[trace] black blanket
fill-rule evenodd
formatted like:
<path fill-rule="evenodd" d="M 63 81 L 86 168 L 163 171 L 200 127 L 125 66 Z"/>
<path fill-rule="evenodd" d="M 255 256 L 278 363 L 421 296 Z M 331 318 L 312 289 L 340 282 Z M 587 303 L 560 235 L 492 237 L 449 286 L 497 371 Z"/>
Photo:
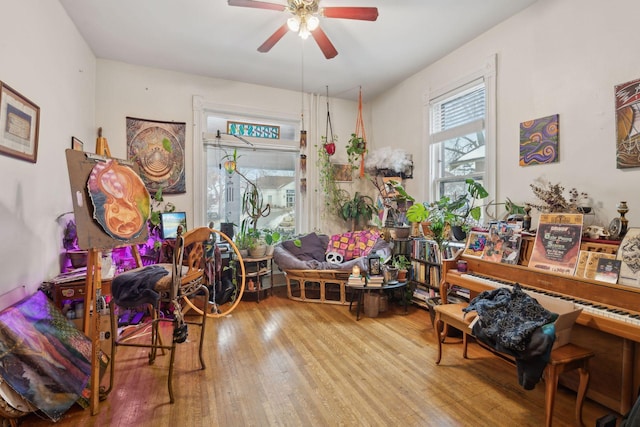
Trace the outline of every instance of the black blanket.
<path fill-rule="evenodd" d="M 129 271 L 121 274 L 115 277 L 112 282 L 112 295 L 117 305 L 124 307 L 133 307 L 149 303 L 155 305 L 157 304 L 159 297 L 159 293 L 154 290 L 155 285 L 160 278 L 169 274 L 166 268 L 160 265 L 151 265 L 146 267 Z"/>

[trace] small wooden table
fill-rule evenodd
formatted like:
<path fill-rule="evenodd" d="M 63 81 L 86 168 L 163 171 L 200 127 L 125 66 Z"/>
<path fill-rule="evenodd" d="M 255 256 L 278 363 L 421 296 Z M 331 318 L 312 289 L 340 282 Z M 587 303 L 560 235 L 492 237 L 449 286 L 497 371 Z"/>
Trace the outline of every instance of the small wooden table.
<path fill-rule="evenodd" d="M 347 287 L 353 290 L 349 307 L 350 312 L 351 310 L 353 301 L 356 294 L 357 294 L 356 320 L 359 320 L 359 316 L 361 308 L 363 301 L 364 291 L 370 291 L 377 290 L 386 291 L 394 289 L 400 289 L 406 287 L 408 281 L 399 282 L 388 284 L 381 286 L 356 285 L 347 284 Z M 407 300 L 404 295 L 402 299 L 405 311 L 405 315 L 408 311 L 408 305 Z"/>

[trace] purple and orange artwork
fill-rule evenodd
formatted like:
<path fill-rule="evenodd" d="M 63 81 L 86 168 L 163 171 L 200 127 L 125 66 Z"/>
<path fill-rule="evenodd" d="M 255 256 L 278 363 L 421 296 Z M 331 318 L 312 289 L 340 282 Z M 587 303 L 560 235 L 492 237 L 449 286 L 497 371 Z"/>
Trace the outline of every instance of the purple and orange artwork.
<path fill-rule="evenodd" d="M 524 166 L 553 163 L 558 162 L 559 126 L 559 114 L 549 116 L 520 123 L 520 149 L 519 162 L 520 166 Z"/>

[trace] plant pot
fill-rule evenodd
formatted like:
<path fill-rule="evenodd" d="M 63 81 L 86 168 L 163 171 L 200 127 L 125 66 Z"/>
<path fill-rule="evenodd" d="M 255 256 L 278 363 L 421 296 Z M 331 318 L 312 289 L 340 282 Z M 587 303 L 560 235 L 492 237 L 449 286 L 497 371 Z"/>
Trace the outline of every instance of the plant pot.
<path fill-rule="evenodd" d="M 429 238 L 433 238 L 433 233 L 430 227 L 431 223 L 426 221 L 421 223 L 422 230 L 424 237 Z"/>
<path fill-rule="evenodd" d="M 458 241 L 464 241 L 466 238 L 466 233 L 461 226 L 451 226 L 451 231 L 454 238 Z"/>
<path fill-rule="evenodd" d="M 249 254 L 251 258 L 259 258 L 264 257 L 267 249 L 267 244 L 262 244 L 264 245 L 260 245 L 253 247 L 255 248 L 249 248 Z"/>
<path fill-rule="evenodd" d="M 407 239 L 409 236 L 411 231 L 411 227 L 407 226 L 396 226 L 395 228 L 394 226 L 395 234 L 395 238 L 398 239 Z"/>
<path fill-rule="evenodd" d="M 276 245 L 267 245 L 265 255 L 268 256 L 272 256 L 274 252 L 275 246 Z"/>
<path fill-rule="evenodd" d="M 405 282 L 407 279 L 407 275 L 408 271 L 405 269 L 400 269 L 402 270 L 398 270 L 397 276 L 397 280 L 400 282 Z"/>
<path fill-rule="evenodd" d="M 385 283 L 393 283 L 398 281 L 398 269 L 394 267 L 388 267 L 383 270 L 383 275 Z"/>
<path fill-rule="evenodd" d="M 73 269 L 77 268 L 86 267 L 87 263 L 88 251 L 84 250 L 68 250 L 67 254 L 71 262 Z"/>

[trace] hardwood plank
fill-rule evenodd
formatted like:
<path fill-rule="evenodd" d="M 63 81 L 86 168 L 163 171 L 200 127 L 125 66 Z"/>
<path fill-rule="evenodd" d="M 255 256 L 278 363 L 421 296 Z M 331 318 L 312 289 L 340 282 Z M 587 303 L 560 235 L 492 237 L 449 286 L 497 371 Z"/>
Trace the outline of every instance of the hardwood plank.
<path fill-rule="evenodd" d="M 435 365 L 437 347 L 428 312 L 416 307 L 409 307 L 409 314 L 404 315 L 403 308 L 390 303 L 390 310 L 376 318 L 361 317 L 359 322 L 346 306 L 295 302 L 287 299 L 282 288 L 277 288 L 275 295 L 259 302 L 243 301 L 231 315 L 221 319 L 210 319 L 207 329 L 206 370 L 199 370 L 197 351 L 198 328 L 191 328 L 188 342 L 178 345 L 174 378 L 175 404 L 170 404 L 166 385 L 168 356 L 159 356 L 154 365 L 148 365 L 146 349 L 118 348 L 115 389 L 106 400 L 100 403 L 98 416 L 74 405 L 55 426 L 147 426 L 194 425 L 317 426 L 334 425 L 357 426 L 422 425 L 456 426 L 510 425 L 535 426 L 544 425 L 544 390 L 542 382 L 531 392 L 518 386 L 515 368 L 473 343 L 469 345 L 469 360 L 462 359 L 460 344 L 450 337 L 444 346 L 441 366 Z M 557 394 L 553 426 L 573 426 L 575 393 L 562 387 Z M 594 425 L 596 419 L 611 411 L 587 399 L 583 412 L 585 425 Z M 21 420 L 24 426 L 46 426 L 55 424 L 33 413 Z"/>

